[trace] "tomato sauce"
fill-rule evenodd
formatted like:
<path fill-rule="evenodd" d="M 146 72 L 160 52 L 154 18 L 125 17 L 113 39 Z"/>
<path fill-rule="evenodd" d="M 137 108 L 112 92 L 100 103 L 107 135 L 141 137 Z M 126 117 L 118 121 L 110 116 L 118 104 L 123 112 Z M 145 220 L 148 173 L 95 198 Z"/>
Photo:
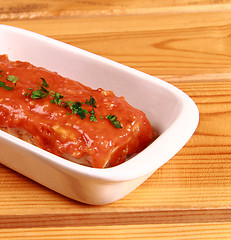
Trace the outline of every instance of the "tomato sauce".
<path fill-rule="evenodd" d="M 76 81 L 61 76 L 54 72 L 51 72 L 43 68 L 36 67 L 27 62 L 15 61 L 10 61 L 6 55 L 0 55 L 0 72 L 2 69 L 0 81 L 4 81 L 11 86 L 15 84 L 6 80 L 7 76 L 12 75 L 18 78 L 16 85 L 13 90 L 7 90 L 0 86 L 0 128 L 10 128 L 23 129 L 33 137 L 33 141 L 36 146 L 62 157 L 67 156 L 77 160 L 83 158 L 89 163 L 85 164 L 96 168 L 111 167 L 123 163 L 127 157 L 143 150 L 152 140 L 154 136 L 153 129 L 144 113 L 128 104 L 123 97 L 117 97 L 110 91 L 106 91 L 100 88 L 95 90 L 83 85 Z M 71 113 L 70 109 L 51 103 L 52 97 L 51 95 L 41 99 L 32 99 L 29 94 L 31 89 L 36 90 L 39 85 L 40 87 L 43 77 L 49 85 L 49 89 L 55 92 L 62 94 L 67 101 L 78 101 L 83 103 L 92 96 L 96 101 L 94 110 L 97 121 L 90 121 L 90 114 L 87 114 L 85 119 L 81 119 L 79 115 Z M 118 120 L 121 124 L 122 128 L 115 128 L 111 122 L 105 116 L 110 115 L 116 115 Z M 90 112 L 94 107 L 83 104 L 84 109 Z"/>

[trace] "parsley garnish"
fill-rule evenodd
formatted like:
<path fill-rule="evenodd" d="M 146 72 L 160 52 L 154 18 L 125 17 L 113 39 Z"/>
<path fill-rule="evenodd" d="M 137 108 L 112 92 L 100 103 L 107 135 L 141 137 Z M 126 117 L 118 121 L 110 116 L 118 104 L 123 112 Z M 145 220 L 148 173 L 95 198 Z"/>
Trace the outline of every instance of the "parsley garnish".
<path fill-rule="evenodd" d="M 86 118 L 86 111 L 82 108 L 82 104 L 78 101 L 74 101 L 76 102 L 71 102 L 71 104 L 69 104 L 69 106 L 71 110 L 72 113 L 74 114 L 78 114 L 82 120 L 83 119 Z"/>
<path fill-rule="evenodd" d="M 18 78 L 18 77 L 13 76 L 15 75 L 8 75 L 6 79 L 6 80 L 10 81 L 15 84 L 17 82 Z"/>
<path fill-rule="evenodd" d="M 106 119 L 110 120 L 110 121 L 114 126 L 116 128 L 122 128 L 122 125 L 121 124 L 117 119 L 116 115 L 112 115 L 110 114 L 106 116 Z"/>
<path fill-rule="evenodd" d="M 29 96 L 29 94 L 31 98 L 35 100 L 35 99 L 39 99 L 46 98 L 48 96 L 49 92 L 48 88 L 47 90 L 46 87 L 50 87 L 49 86 L 43 77 L 42 79 L 41 77 L 42 81 L 40 88 L 39 86 L 37 86 L 37 90 L 35 90 L 32 88 L 28 88 L 29 92 L 30 91 L 29 93 L 25 93 L 25 96 Z"/>
<path fill-rule="evenodd" d="M 49 88 L 49 86 L 45 79 L 44 78 L 40 78 L 42 79 L 42 81 L 41 85 L 46 88 Z"/>
<path fill-rule="evenodd" d="M 95 99 L 91 96 L 90 95 L 90 100 L 86 100 L 85 104 L 89 105 L 87 106 L 91 106 L 95 108 L 96 108 L 98 107 L 94 104 L 96 103 Z"/>
<path fill-rule="evenodd" d="M 31 96 L 32 99 L 37 99 L 46 98 L 48 94 L 49 93 L 47 93 L 40 89 L 34 91 L 32 91 Z"/>
<path fill-rule="evenodd" d="M 97 119 L 96 118 L 94 109 L 93 108 L 90 112 L 91 116 L 90 114 L 90 121 L 97 122 Z"/>
<path fill-rule="evenodd" d="M 0 80 L 0 87 L 2 87 L 6 90 L 11 91 L 16 87 L 16 83 L 18 80 L 18 78 L 13 75 L 8 75 L 5 80 L 6 81 L 2 81 Z M 3 77 L 5 73 L 4 72 L 4 70 L 0 71 L 0 73 L 2 73 L 4 74 L 0 75 L 0 78 L 2 78 Z M 14 84 L 14 86 L 10 86 L 7 84 L 7 80 L 8 81 Z"/>
<path fill-rule="evenodd" d="M 63 101 L 60 99 L 64 98 L 64 96 L 57 92 L 56 92 L 52 95 L 51 96 L 55 98 L 51 100 L 51 103 L 58 104 L 56 105 L 61 105 Z"/>
<path fill-rule="evenodd" d="M 62 107 L 70 109 L 71 113 L 66 113 L 69 114 L 73 114 L 78 115 L 81 119 L 85 119 L 87 114 L 89 114 L 90 121 L 95 122 L 97 122 L 96 114 L 95 113 L 94 108 L 97 108 L 95 99 L 94 99 L 91 95 L 89 101 L 88 99 L 84 102 L 64 100 L 64 96 L 57 92 L 48 89 L 49 85 L 44 78 L 41 78 L 42 82 L 41 82 L 39 87 L 38 85 L 36 90 L 35 91 L 32 87 L 27 89 L 31 92 L 25 94 L 26 97 L 30 96 L 33 100 L 45 98 L 49 95 L 53 98 L 49 101 L 53 104 L 56 104 Z M 122 128 L 122 127 L 116 116 L 111 114 L 104 117 L 107 119 L 112 123 L 115 128 Z M 87 106 L 91 106 L 93 107 L 91 111 L 89 113 L 86 109 L 82 108 L 85 103 Z M 100 115 L 100 119 L 104 119 L 102 115 Z"/>
<path fill-rule="evenodd" d="M 2 73 L 4 74 L 0 75 L 0 78 L 4 76 L 5 73 L 4 72 L 4 70 L 1 70 L 0 73 Z"/>
<path fill-rule="evenodd" d="M 64 96 L 57 92 L 52 91 L 48 89 L 49 85 L 44 78 L 41 78 L 42 81 L 35 91 L 33 88 L 28 88 L 29 92 L 24 94 L 27 97 L 29 97 L 33 99 L 33 100 L 45 98 L 49 95 L 54 99 L 49 100 L 52 104 L 56 104 L 60 106 L 61 107 L 69 108 L 71 110 L 71 114 L 75 114 L 79 116 L 81 119 L 85 119 L 87 114 L 90 114 L 90 121 L 94 122 L 98 122 L 95 113 L 94 108 L 97 108 L 95 99 L 94 99 L 91 95 L 89 100 L 87 99 L 84 104 L 84 102 L 74 101 L 69 101 L 67 100 L 63 101 Z M 0 87 L 4 88 L 4 89 L 9 91 L 13 90 L 16 86 L 16 82 L 18 81 L 18 77 L 17 77 L 13 75 L 8 75 L 4 81 L 0 80 Z M 105 117 L 107 119 L 112 123 L 115 128 L 122 128 L 122 126 L 115 115 L 110 114 Z M 92 110 L 89 112 L 81 107 L 85 104 L 93 107 Z M 5 75 L 4 70 L 0 70 L 0 78 L 1 78 Z M 7 85 L 7 81 L 15 85 L 13 86 Z M 100 120 L 104 118 L 101 114 L 100 116 Z"/>

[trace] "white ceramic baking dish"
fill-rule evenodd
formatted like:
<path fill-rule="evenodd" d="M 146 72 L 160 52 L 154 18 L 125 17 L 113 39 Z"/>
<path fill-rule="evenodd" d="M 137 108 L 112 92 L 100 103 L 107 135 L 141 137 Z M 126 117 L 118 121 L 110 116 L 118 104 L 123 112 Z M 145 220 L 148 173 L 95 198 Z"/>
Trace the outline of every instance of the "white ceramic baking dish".
<path fill-rule="evenodd" d="M 28 61 L 37 66 L 44 67 L 50 70 L 94 88 L 100 87 L 112 91 L 118 96 L 124 96 L 130 104 L 144 111 L 151 123 L 159 131 L 159 137 L 143 151 L 131 159 L 116 167 L 105 169 L 95 169 L 79 165 L 61 158 L 5 133 L 0 130 L 0 163 L 63 195 L 82 202 L 95 205 L 108 204 L 122 198 L 135 189 L 179 151 L 191 137 L 197 126 L 199 119 L 198 109 L 193 101 L 184 93 L 175 87 L 161 80 L 136 70 L 75 47 L 66 44 L 32 32 L 5 25 L 0 25 L 0 54 L 7 54 L 11 60 Z"/>

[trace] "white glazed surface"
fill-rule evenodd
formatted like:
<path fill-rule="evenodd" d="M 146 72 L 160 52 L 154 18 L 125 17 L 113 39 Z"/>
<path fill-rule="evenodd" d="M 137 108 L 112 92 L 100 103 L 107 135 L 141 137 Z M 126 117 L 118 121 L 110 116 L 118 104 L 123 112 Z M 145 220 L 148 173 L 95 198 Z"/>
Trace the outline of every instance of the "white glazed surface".
<path fill-rule="evenodd" d="M 190 138 L 196 129 L 199 119 L 198 109 L 193 101 L 184 93 L 175 87 L 159 79 L 120 64 L 83 50 L 32 32 L 0 24 L 0 54 L 7 54 L 10 60 L 28 61 L 38 67 L 44 67 L 49 70 L 57 72 L 61 75 L 78 81 L 93 88 L 102 88 L 113 91 L 118 96 L 124 96 L 129 103 L 145 112 L 152 125 L 158 130 L 159 137 L 143 151 L 128 161 L 116 167 L 105 169 L 95 169 L 83 166 L 70 162 L 5 133 L 0 130 L 0 163 L 1 163 L 53 190 L 78 201 L 90 204 L 99 205 L 111 203 L 124 197 L 136 188 L 180 150 Z"/>

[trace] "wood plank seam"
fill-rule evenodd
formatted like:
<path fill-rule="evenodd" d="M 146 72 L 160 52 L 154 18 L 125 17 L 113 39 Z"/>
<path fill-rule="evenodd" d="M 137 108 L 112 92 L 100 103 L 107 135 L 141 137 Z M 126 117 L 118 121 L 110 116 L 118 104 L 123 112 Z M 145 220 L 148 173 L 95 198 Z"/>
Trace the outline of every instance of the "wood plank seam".
<path fill-rule="evenodd" d="M 186 210 L 164 211 L 151 211 L 129 212 L 118 212 L 92 213 L 54 214 L 32 215 L 10 215 L 0 216 L 0 229 L 32 228 L 37 227 L 43 228 L 54 227 L 68 227 L 91 226 L 98 226 L 121 225 L 131 225 L 160 224 L 193 223 L 229 222 L 231 222 L 231 209 L 207 209 L 203 210 Z"/>

